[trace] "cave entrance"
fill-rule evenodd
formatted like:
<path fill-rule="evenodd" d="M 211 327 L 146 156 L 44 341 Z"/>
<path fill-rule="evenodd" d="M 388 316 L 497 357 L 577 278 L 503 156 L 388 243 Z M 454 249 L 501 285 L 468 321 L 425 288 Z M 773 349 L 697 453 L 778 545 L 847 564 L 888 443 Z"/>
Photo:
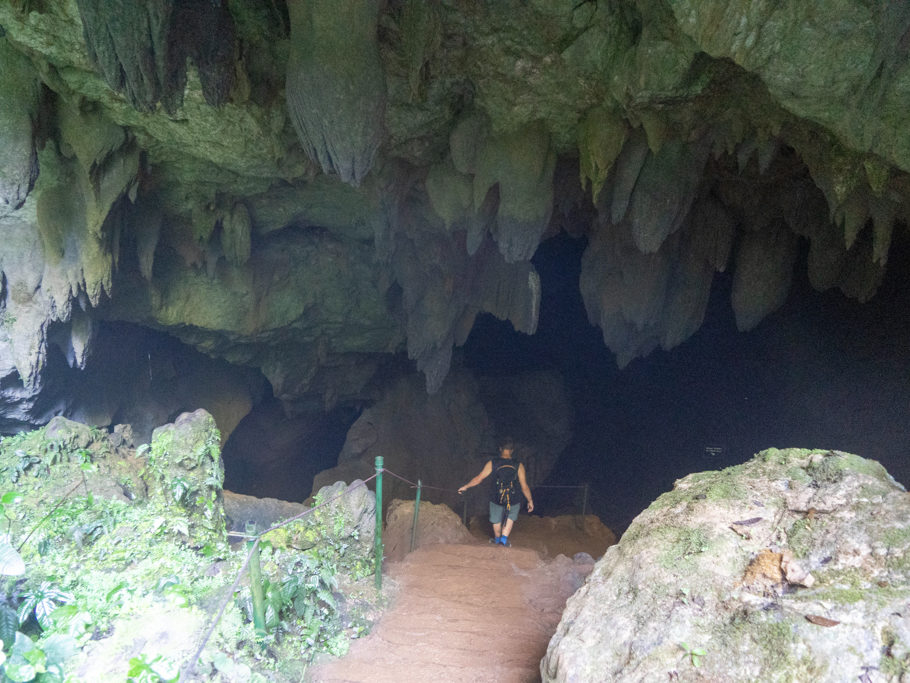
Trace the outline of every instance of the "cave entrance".
<path fill-rule="evenodd" d="M 515 332 L 509 323 L 480 315 L 465 346 L 465 363 L 480 375 L 550 367 L 561 371 L 576 414 L 573 438 L 544 484 L 590 483 L 590 508 L 617 532 L 623 531 L 638 513 L 679 478 L 695 471 L 718 469 L 746 461 L 757 451 L 771 447 L 806 447 L 844 450 L 880 461 L 900 483 L 910 484 L 910 464 L 905 447 L 910 441 L 910 376 L 910 291 L 900 279 L 910 264 L 910 241 L 905 230 L 897 230 L 886 275 L 877 295 L 865 305 L 849 299 L 836 290 L 820 293 L 812 289 L 805 274 L 805 248 L 796 269 L 793 286 L 785 304 L 750 332 L 738 332 L 730 303 L 732 276 L 716 274 L 704 323 L 692 338 L 671 351 L 656 351 L 619 370 L 598 329 L 588 322 L 578 286 L 581 258 L 587 240 L 562 234 L 541 244 L 533 260 L 542 280 L 541 316 L 537 334 L 529 336 Z M 534 497 L 541 515 L 577 511 L 576 495 L 560 489 L 541 489 Z"/>
<path fill-rule="evenodd" d="M 310 496 L 314 476 L 319 472 L 335 466 L 349 429 L 359 414 L 359 410 L 351 407 L 337 407 L 327 412 L 316 410 L 289 416 L 278 399 L 271 396 L 257 405 L 240 422 L 224 445 L 222 454 L 225 468 L 225 489 L 238 493 L 260 497 L 268 497 L 295 502 L 301 502 Z"/>

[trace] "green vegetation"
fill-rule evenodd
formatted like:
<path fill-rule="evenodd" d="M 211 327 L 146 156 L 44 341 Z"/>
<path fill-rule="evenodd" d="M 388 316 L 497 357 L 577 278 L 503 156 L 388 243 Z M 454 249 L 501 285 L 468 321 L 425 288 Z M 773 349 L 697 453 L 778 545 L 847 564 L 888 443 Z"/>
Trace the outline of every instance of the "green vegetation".
<path fill-rule="evenodd" d="M 787 531 L 787 544 L 797 558 L 805 558 L 810 551 L 813 532 L 812 524 L 822 524 L 821 520 L 817 519 L 813 521 L 803 518 L 795 521 Z"/>
<path fill-rule="evenodd" d="M 877 461 L 866 459 L 852 454 L 836 452 L 828 454 L 816 462 L 810 463 L 807 468 L 809 475 L 818 482 L 835 483 L 842 479 L 846 471 L 852 471 L 880 479 L 887 479 L 887 472 Z"/>
<path fill-rule="evenodd" d="M 680 643 L 680 648 L 684 651 L 685 655 L 690 661 L 692 665 L 696 668 L 700 666 L 700 658 L 706 655 L 708 653 L 702 648 L 696 648 L 690 647 L 686 642 Z"/>
<path fill-rule="evenodd" d="M 150 614 L 165 614 L 165 622 L 205 625 L 227 599 L 226 608 L 196 670 L 207 680 L 298 680 L 316 652 L 344 653 L 349 639 L 367 633 L 376 598 L 365 577 L 374 569 L 371 549 L 362 543 L 340 507 L 319 510 L 288 527 L 273 531 L 260 547 L 268 634 L 258 638 L 252 627 L 248 576 L 233 597 L 228 592 L 246 557 L 246 547 L 229 548 L 225 537 L 217 431 L 207 430 L 189 450 L 175 432 L 158 430 L 145 458 L 131 459 L 140 469 L 130 470 L 99 430 L 87 432 L 89 441 L 47 438 L 46 429 L 3 439 L 0 443 L 0 511 L 3 515 L 0 543 L 0 574 L 6 595 L 0 607 L 0 672 L 13 681 L 63 682 L 72 672 L 64 668 L 86 665 L 85 649 L 90 659 L 108 655 L 109 643 L 142 635 L 151 642 L 140 654 L 110 663 L 130 682 L 176 681 L 191 652 L 159 649 L 146 625 Z M 122 490 L 119 481 L 105 489 L 100 474 L 150 485 L 148 496 L 137 483 L 135 499 L 110 494 Z"/>

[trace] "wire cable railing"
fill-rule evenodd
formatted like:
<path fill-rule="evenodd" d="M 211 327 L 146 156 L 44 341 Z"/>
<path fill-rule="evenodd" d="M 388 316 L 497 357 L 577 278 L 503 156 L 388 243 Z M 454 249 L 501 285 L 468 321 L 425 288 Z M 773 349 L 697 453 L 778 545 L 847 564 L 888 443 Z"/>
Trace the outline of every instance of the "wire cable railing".
<path fill-rule="evenodd" d="M 259 554 L 260 546 L 263 536 L 314 513 L 375 480 L 375 508 L 376 524 L 374 538 L 375 587 L 378 593 L 382 588 L 382 567 L 383 553 L 382 530 L 382 482 L 384 472 L 409 485 L 416 492 L 411 534 L 411 551 L 416 546 L 419 511 L 422 491 L 426 489 L 450 493 L 460 497 L 462 504 L 462 521 L 467 527 L 467 497 L 459 493 L 457 489 L 423 484 L 420 478 L 415 482 L 384 468 L 383 456 L 376 456 L 375 461 L 375 473 L 366 479 L 356 481 L 337 494 L 298 514 L 275 524 L 260 532 L 256 531 L 255 524 L 248 524 L 243 532 L 233 531 L 227 532 L 229 537 L 245 540 L 247 544 L 247 554 L 235 579 L 193 656 L 184 668 L 187 677 L 192 676 L 204 649 L 214 633 L 227 606 L 234 597 L 245 573 L 249 570 L 252 599 L 254 630 L 258 638 L 265 638 L 267 634 L 265 615 L 265 602 Z M 585 516 L 588 499 L 588 483 L 577 485 L 542 485 L 530 487 L 534 490 L 546 488 L 557 489 L 583 489 L 581 515 Z"/>

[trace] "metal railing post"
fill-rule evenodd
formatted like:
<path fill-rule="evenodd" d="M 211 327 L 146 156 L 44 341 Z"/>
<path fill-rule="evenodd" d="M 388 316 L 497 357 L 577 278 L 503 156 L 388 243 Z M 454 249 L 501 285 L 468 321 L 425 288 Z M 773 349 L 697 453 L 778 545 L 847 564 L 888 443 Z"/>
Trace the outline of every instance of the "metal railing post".
<path fill-rule="evenodd" d="M 247 542 L 247 548 L 251 553 L 249 567 L 253 609 L 253 616 L 254 630 L 258 638 L 264 639 L 267 634 L 265 619 L 264 597 L 262 581 L 259 548 L 259 538 Z M 247 534 L 255 534 L 256 524 L 246 524 L 246 530 Z"/>
<path fill-rule="evenodd" d="M 377 591 L 381 591 L 382 583 L 382 558 L 383 554 L 382 531 L 382 486 L 383 456 L 375 456 L 376 482 L 376 528 L 374 541 L 375 563 L 375 583 Z"/>
<path fill-rule="evenodd" d="M 412 552 L 414 551 L 416 543 L 419 515 L 419 508 L 420 504 L 422 483 L 421 479 L 418 478 L 412 527 L 410 550 Z"/>
<path fill-rule="evenodd" d="M 462 517 L 463 525 L 467 528 L 467 500 L 465 495 L 462 501 L 463 502 Z"/>

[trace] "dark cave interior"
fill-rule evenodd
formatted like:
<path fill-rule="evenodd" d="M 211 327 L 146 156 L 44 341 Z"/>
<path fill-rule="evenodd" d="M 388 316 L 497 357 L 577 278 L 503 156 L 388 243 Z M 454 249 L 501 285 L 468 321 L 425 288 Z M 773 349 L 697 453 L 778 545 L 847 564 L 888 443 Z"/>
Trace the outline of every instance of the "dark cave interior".
<path fill-rule="evenodd" d="M 910 421 L 906 420 L 910 402 L 910 291 L 901 274 L 910 263 L 910 240 L 904 232 L 897 231 L 884 282 L 873 299 L 862 305 L 833 290 L 822 294 L 812 289 L 805 275 L 805 248 L 796 270 L 793 287 L 785 305 L 750 332 L 738 332 L 730 304 L 731 276 L 717 274 L 703 326 L 692 338 L 670 352 L 659 350 L 618 370 L 612 353 L 603 346 L 600 330 L 589 324 L 576 283 L 586 240 L 561 235 L 542 243 L 533 260 L 542 280 L 541 319 L 536 336 L 515 333 L 510 324 L 486 315 L 479 319 L 465 347 L 465 362 L 477 372 L 495 374 L 548 365 L 559 369 L 565 378 L 575 408 L 575 436 L 544 485 L 590 484 L 590 507 L 613 529 L 622 532 L 639 512 L 686 473 L 736 465 L 768 447 L 827 448 L 851 452 L 880 461 L 901 484 L 910 484 Z M 578 510 L 579 494 L 564 489 L 542 489 L 535 497 L 541 515 Z"/>

